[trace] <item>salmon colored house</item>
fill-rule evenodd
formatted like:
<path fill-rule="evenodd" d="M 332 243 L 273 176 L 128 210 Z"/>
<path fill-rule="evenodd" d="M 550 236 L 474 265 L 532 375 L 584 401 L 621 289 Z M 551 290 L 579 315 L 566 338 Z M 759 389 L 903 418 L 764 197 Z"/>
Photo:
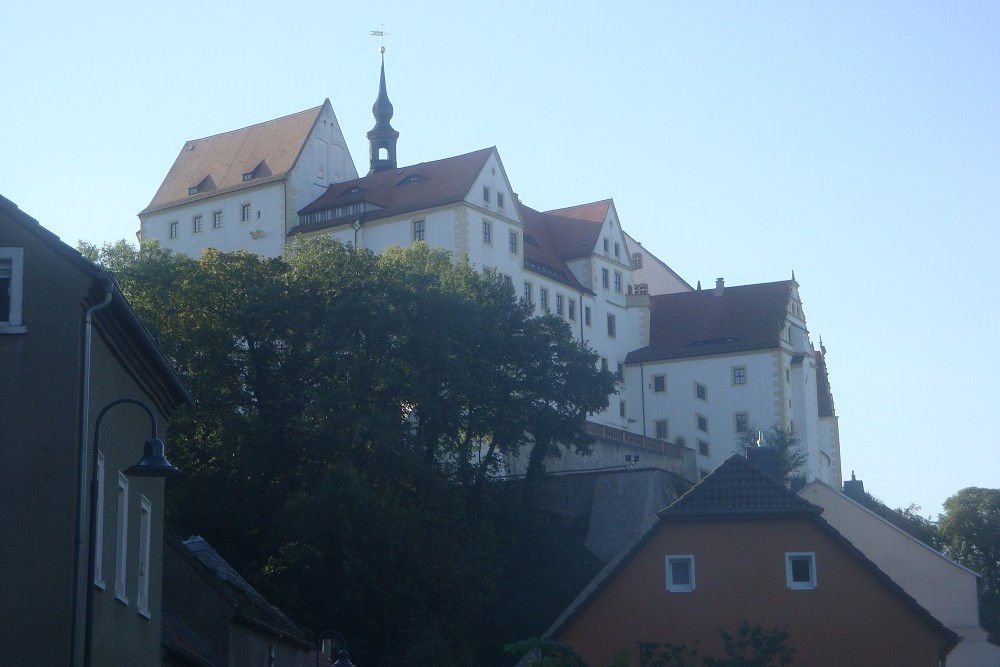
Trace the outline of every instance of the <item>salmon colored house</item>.
<path fill-rule="evenodd" d="M 821 517 L 822 509 L 792 494 L 759 467 L 740 456 L 733 456 L 659 515 L 657 523 L 632 548 L 610 563 L 546 633 L 546 637 L 573 647 L 592 667 L 604 667 L 620 649 L 632 649 L 635 664 L 635 641 L 696 645 L 701 655 L 723 656 L 719 628 L 734 634 L 742 622 L 787 630 L 795 664 L 813 667 L 884 667 L 888 665 L 939 667 L 959 638 L 944 626 Z"/>

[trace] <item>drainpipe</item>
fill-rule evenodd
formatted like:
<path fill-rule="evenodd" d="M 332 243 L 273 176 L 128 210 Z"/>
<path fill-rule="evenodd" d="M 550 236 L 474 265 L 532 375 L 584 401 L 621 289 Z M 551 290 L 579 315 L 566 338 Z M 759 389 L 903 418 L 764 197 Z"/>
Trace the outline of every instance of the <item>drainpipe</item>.
<path fill-rule="evenodd" d="M 640 385 L 641 399 L 641 407 L 643 423 L 642 429 L 642 433 L 645 438 L 647 435 L 647 425 L 645 405 L 645 393 L 644 370 L 644 364 L 640 363 L 640 377 L 641 381 Z"/>
<path fill-rule="evenodd" d="M 104 300 L 88 309 L 84 317 L 80 402 L 80 431 L 77 494 L 77 512 L 74 563 L 73 620 L 71 636 L 71 664 L 75 667 L 82 667 L 84 659 L 84 642 L 85 638 L 87 587 L 94 584 L 88 581 L 87 545 L 88 529 L 87 523 L 89 502 L 87 491 L 88 478 L 90 385 L 93 320 L 94 313 L 110 305 L 113 294 L 113 283 L 111 277 L 105 270 L 95 279 L 95 284 L 105 291 Z"/>

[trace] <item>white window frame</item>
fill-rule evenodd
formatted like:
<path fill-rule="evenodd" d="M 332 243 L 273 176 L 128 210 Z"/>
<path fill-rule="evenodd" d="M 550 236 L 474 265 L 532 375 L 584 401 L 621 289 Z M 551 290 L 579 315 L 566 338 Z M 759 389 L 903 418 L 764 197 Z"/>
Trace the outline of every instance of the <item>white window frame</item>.
<path fill-rule="evenodd" d="M 608 312 L 607 317 L 607 334 L 609 338 L 616 338 L 617 327 L 616 324 L 616 318 L 614 314 Z"/>
<path fill-rule="evenodd" d="M 241 222 L 247 222 L 250 220 L 251 208 L 251 203 L 245 203 L 241 205 Z"/>
<path fill-rule="evenodd" d="M 669 420 L 667 419 L 654 420 L 654 434 L 656 439 L 669 440 Z M 661 423 L 663 434 L 660 434 L 660 427 Z"/>
<path fill-rule="evenodd" d="M 492 245 L 492 225 L 490 221 L 484 220 L 482 222 L 482 237 L 483 243 L 488 245 Z"/>
<path fill-rule="evenodd" d="M 199 214 L 194 216 L 192 220 L 192 233 L 195 234 L 201 233 L 203 229 L 203 216 Z"/>
<path fill-rule="evenodd" d="M 509 250 L 511 254 L 518 254 L 518 234 L 514 231 L 510 231 L 508 240 Z"/>
<path fill-rule="evenodd" d="M 699 413 L 695 413 L 696 421 L 696 429 L 699 431 L 707 434 L 709 431 L 709 424 L 708 417 Z M 701 426 L 704 425 L 704 428 Z"/>
<path fill-rule="evenodd" d="M 103 557 L 105 494 L 105 458 L 102 452 L 97 450 L 97 473 L 96 504 L 94 512 L 95 521 L 94 536 L 94 576 L 93 585 L 103 590 L 107 587 L 103 577 Z"/>
<path fill-rule="evenodd" d="M 9 312 L 6 320 L 0 320 L 0 334 L 15 334 L 27 332 L 27 327 L 23 325 L 23 257 L 24 249 L 16 247 L 1 247 L 0 252 L 0 259 L 10 266 L 9 300 Z"/>
<path fill-rule="evenodd" d="M 123 473 L 118 472 L 117 501 L 117 526 L 115 558 L 116 562 L 115 581 L 115 599 L 128 606 L 129 601 L 126 593 L 127 577 L 128 518 L 129 480 Z"/>
<path fill-rule="evenodd" d="M 817 573 L 815 552 L 785 552 L 786 578 L 786 584 L 789 589 L 796 590 L 811 590 L 817 588 Z M 793 571 L 793 561 L 808 560 L 810 572 L 810 576 L 808 581 L 798 581 L 794 580 Z"/>
<path fill-rule="evenodd" d="M 168 235 L 170 239 L 175 239 L 179 238 L 179 221 L 173 221 L 169 223 L 168 230 L 169 228 Z"/>
<path fill-rule="evenodd" d="M 709 457 L 711 451 L 710 444 L 707 440 L 699 439 L 697 441 L 698 450 L 698 454 L 704 456 Z"/>
<path fill-rule="evenodd" d="M 665 374 L 658 374 L 653 376 L 651 380 L 653 393 L 667 393 L 667 380 Z M 662 379 L 662 388 L 657 388 L 657 381 Z"/>
<path fill-rule="evenodd" d="M 605 290 L 610 288 L 610 271 L 606 268 L 601 268 L 601 278 L 602 286 Z"/>
<path fill-rule="evenodd" d="M 707 386 L 699 382 L 695 382 L 695 395 L 696 399 L 707 402 Z"/>
<path fill-rule="evenodd" d="M 666 590 L 672 593 L 694 592 L 696 586 L 695 569 L 695 557 L 689 553 L 682 555 L 667 555 L 664 560 L 665 566 Z M 674 582 L 672 563 L 686 563 L 688 566 L 688 582 Z"/>
<path fill-rule="evenodd" d="M 748 432 L 750 425 L 749 413 L 745 410 L 740 412 L 734 413 L 734 432 L 738 434 Z M 741 430 L 740 426 L 741 416 L 743 423 L 743 427 Z"/>
<path fill-rule="evenodd" d="M 152 524 L 152 508 L 150 500 L 143 495 L 140 496 L 139 543 L 138 547 L 137 604 L 137 610 L 140 615 L 151 619 L 149 607 L 149 586 L 150 576 L 149 572 L 151 552 Z"/>
<path fill-rule="evenodd" d="M 623 274 L 618 271 L 614 271 L 614 291 L 618 293 L 622 293 L 623 289 Z"/>
<path fill-rule="evenodd" d="M 747 383 L 747 366 L 734 366 L 731 370 L 731 381 L 734 386 L 745 386 Z"/>
<path fill-rule="evenodd" d="M 497 207 L 504 210 L 505 206 L 504 192 L 496 192 L 497 202 Z"/>
<path fill-rule="evenodd" d="M 533 286 L 531 282 L 524 282 L 523 294 L 523 298 L 525 302 L 529 305 L 534 305 L 533 298 Z"/>
<path fill-rule="evenodd" d="M 642 269 L 643 267 L 642 254 L 638 252 L 631 254 L 632 264 L 634 269 Z"/>
<path fill-rule="evenodd" d="M 576 302 L 573 298 L 567 301 L 567 318 L 572 321 L 576 321 Z"/>
<path fill-rule="evenodd" d="M 539 304 L 540 308 L 546 311 L 550 310 L 549 309 L 548 298 L 548 290 L 543 287 L 539 287 Z"/>
<path fill-rule="evenodd" d="M 223 216 L 222 211 L 213 211 L 213 229 L 221 229 L 223 225 Z"/>
<path fill-rule="evenodd" d="M 483 200 L 486 204 L 491 202 L 490 188 L 487 186 L 483 186 Z"/>
<path fill-rule="evenodd" d="M 592 319 L 591 310 L 590 306 L 584 306 L 584 322 L 587 327 L 592 327 Z"/>
<path fill-rule="evenodd" d="M 556 314 L 559 316 L 563 316 L 564 312 L 564 295 L 556 293 Z"/>
<path fill-rule="evenodd" d="M 426 228 L 425 219 L 418 219 L 413 221 L 412 227 L 413 233 L 413 242 L 425 242 Z"/>

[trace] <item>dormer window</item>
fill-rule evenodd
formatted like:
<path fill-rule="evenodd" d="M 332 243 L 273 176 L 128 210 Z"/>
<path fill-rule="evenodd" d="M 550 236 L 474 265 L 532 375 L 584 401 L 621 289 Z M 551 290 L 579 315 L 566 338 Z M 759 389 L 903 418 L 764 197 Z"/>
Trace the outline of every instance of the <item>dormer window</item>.
<path fill-rule="evenodd" d="M 343 194 L 356 194 L 360 192 L 361 188 L 357 186 L 353 186 L 345 190 Z"/>
<path fill-rule="evenodd" d="M 243 182 L 247 182 L 257 178 L 269 176 L 271 175 L 270 171 L 267 167 L 265 161 L 261 160 L 253 169 L 242 174 L 242 178 Z"/>
<path fill-rule="evenodd" d="M 404 184 L 413 183 L 422 180 L 421 176 L 416 174 L 408 176 L 400 183 Z"/>
<path fill-rule="evenodd" d="M 190 196 L 198 193 L 198 186 L 188 187 L 188 195 Z"/>
<path fill-rule="evenodd" d="M 253 179 L 254 178 L 253 173 L 254 172 L 247 172 L 242 174 L 242 178 L 243 182 L 247 182 Z"/>

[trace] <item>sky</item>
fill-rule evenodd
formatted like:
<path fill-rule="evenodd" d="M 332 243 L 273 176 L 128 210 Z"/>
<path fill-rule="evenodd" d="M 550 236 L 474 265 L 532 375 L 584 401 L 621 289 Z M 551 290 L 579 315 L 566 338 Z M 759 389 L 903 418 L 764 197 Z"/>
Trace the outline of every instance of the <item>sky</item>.
<path fill-rule="evenodd" d="M 545 210 L 612 198 L 625 230 L 692 284 L 746 284 L 787 279 L 795 272 L 813 342 L 824 343 L 839 423 L 844 477 L 856 474 L 868 491 L 892 507 L 915 506 L 935 520 L 945 499 L 967 486 L 1000 488 L 999 355 L 978 347 L 1000 324 L 1000 4 L 992 0 L 933 2 L 918 0 L 578 2 L 302 2 L 58 2 L 42 0 L 5 7 L 0 62 L 5 91 L 0 110 L 0 192 L 68 243 L 135 239 L 138 212 L 148 204 L 184 142 L 316 107 L 329 97 L 360 172 L 367 171 L 367 140 L 377 88 L 381 29 L 401 166 L 496 146 L 514 190 L 532 209 Z"/>

